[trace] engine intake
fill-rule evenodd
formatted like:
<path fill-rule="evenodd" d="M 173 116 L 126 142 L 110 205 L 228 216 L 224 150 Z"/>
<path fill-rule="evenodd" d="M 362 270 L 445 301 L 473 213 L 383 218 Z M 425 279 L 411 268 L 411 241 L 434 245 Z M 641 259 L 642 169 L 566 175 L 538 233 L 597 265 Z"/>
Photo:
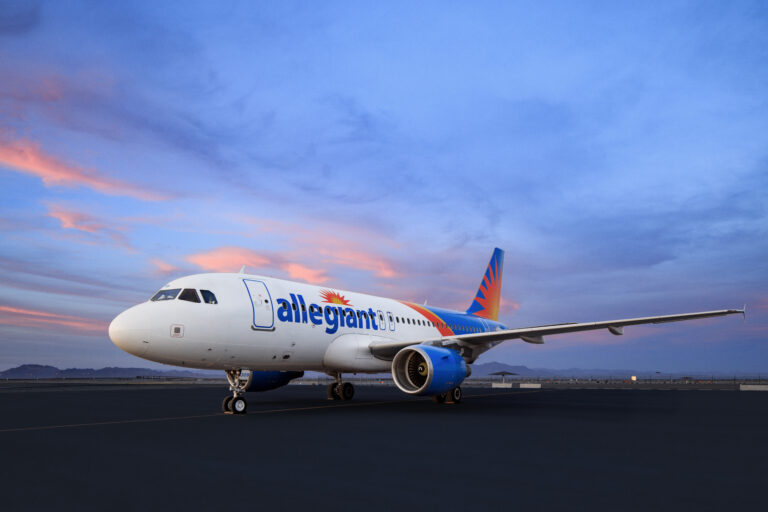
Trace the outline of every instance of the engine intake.
<path fill-rule="evenodd" d="M 395 384 L 403 392 L 413 395 L 434 395 L 446 392 L 459 385 L 468 375 L 468 367 L 457 351 L 451 349 L 422 345 L 417 345 L 401 349 L 395 356 L 392 362 L 392 373 Z"/>

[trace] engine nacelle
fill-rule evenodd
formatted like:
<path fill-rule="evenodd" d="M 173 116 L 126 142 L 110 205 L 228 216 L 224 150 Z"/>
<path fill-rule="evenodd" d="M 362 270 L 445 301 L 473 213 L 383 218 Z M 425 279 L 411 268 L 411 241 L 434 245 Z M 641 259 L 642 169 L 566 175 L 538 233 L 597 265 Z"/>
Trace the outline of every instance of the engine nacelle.
<path fill-rule="evenodd" d="M 278 388 L 287 385 L 291 380 L 302 377 L 305 373 L 302 371 L 250 371 L 245 388 L 246 391 L 266 391 Z"/>
<path fill-rule="evenodd" d="M 400 390 L 410 395 L 435 395 L 446 392 L 459 385 L 468 375 L 468 368 L 465 362 L 456 350 L 425 345 L 414 345 L 400 350 L 395 356 L 392 362 L 392 375 L 395 383 Z"/>

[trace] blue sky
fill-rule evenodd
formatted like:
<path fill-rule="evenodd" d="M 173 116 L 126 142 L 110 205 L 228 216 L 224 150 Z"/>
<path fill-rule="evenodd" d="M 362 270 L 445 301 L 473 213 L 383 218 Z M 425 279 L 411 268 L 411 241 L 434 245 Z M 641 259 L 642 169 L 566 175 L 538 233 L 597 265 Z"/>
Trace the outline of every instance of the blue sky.
<path fill-rule="evenodd" d="M 244 263 L 254 272 L 459 309 L 467 308 L 494 246 L 506 249 L 502 319 L 513 326 L 607 319 L 748 306 L 748 322 L 734 318 L 629 329 L 623 338 L 597 333 L 552 337 L 544 347 L 508 342 L 482 359 L 554 368 L 587 367 L 706 371 L 768 371 L 768 206 L 768 9 L 763 2 L 423 2 L 27 2 L 0 1 L 0 369 L 31 362 L 63 366 L 146 365 L 111 345 L 105 327 L 120 310 L 145 299 L 172 277 L 208 270 L 237 270 Z"/>

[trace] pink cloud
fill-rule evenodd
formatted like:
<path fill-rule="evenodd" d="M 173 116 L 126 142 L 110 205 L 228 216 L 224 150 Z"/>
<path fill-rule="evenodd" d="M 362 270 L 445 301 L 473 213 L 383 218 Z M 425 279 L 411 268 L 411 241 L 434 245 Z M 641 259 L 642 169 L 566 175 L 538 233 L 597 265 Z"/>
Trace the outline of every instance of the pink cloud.
<path fill-rule="evenodd" d="M 84 212 L 74 210 L 64 205 L 48 204 L 48 216 L 58 220 L 61 224 L 62 228 L 78 231 L 99 237 L 106 237 L 116 244 L 125 248 L 130 248 L 122 227 L 111 227 L 106 224 L 104 217 L 97 216 Z"/>
<path fill-rule="evenodd" d="M 303 280 L 310 283 L 317 284 L 323 283 L 328 280 L 325 270 L 313 268 L 294 261 L 288 256 L 275 253 L 271 253 L 267 256 L 248 249 L 230 246 L 188 256 L 186 260 L 208 271 L 217 272 L 237 272 L 243 265 L 255 269 L 278 269 L 286 273 L 289 278 Z"/>
<path fill-rule="evenodd" d="M 326 282 L 328 279 L 323 270 L 312 269 L 306 266 L 296 263 L 286 263 L 281 266 L 288 274 L 291 279 L 299 279 L 314 284 L 318 284 Z"/>
<path fill-rule="evenodd" d="M 109 195 L 129 196 L 144 200 L 158 201 L 164 198 L 160 195 L 154 192 L 104 175 L 94 170 L 67 163 L 43 151 L 38 143 L 23 139 L 13 139 L 0 128 L 0 166 L 4 166 L 19 172 L 39 177 L 46 186 L 84 186 Z"/>
<path fill-rule="evenodd" d="M 304 254 L 310 254 L 326 265 L 334 265 L 371 272 L 374 276 L 389 279 L 402 276 L 395 265 L 378 251 L 371 251 L 370 247 L 378 248 L 383 246 L 394 247 L 398 245 L 384 234 L 360 225 L 324 223 L 312 222 L 312 229 L 308 229 L 303 222 L 292 223 L 270 219 L 248 217 L 244 219 L 247 223 L 257 226 L 261 232 L 283 234 L 288 236 L 296 250 Z"/>
<path fill-rule="evenodd" d="M 340 244 L 330 247 L 324 245 L 314 247 L 315 252 L 322 256 L 325 262 L 345 267 L 368 271 L 377 277 L 390 279 L 401 276 L 400 274 L 391 263 L 377 254 L 361 250 L 354 247 L 350 244 Z"/>
<path fill-rule="evenodd" d="M 0 305 L 0 324 L 5 325 L 19 327 L 33 327 L 56 328 L 64 327 L 74 331 L 92 333 L 97 333 L 107 334 L 108 323 L 75 316 L 52 313 L 43 311 L 26 309 L 9 306 Z"/>
<path fill-rule="evenodd" d="M 105 226 L 93 216 L 80 212 L 70 211 L 66 211 L 57 207 L 53 207 L 48 213 L 48 215 L 60 221 L 63 228 L 68 229 L 73 229 L 90 233 L 97 233 L 105 230 Z"/>
<path fill-rule="evenodd" d="M 500 312 L 507 314 L 513 314 L 520 309 L 520 304 L 517 302 L 505 299 L 502 295 L 500 303 Z"/>
<path fill-rule="evenodd" d="M 754 306 L 754 310 L 755 309 L 759 311 L 767 311 L 768 313 L 768 297 L 761 297 Z M 747 306 L 747 313 L 749 313 L 749 303 Z"/>
<path fill-rule="evenodd" d="M 157 258 L 153 258 L 149 260 L 151 264 L 156 267 L 156 273 L 162 275 L 167 275 L 179 272 L 180 268 L 172 264 L 164 261 Z"/>
<path fill-rule="evenodd" d="M 208 252 L 200 253 L 188 256 L 186 260 L 200 267 L 205 270 L 213 272 L 237 272 L 243 265 L 256 268 L 265 267 L 269 265 L 270 261 L 266 258 L 251 250 L 243 248 L 242 247 L 222 247 Z"/>

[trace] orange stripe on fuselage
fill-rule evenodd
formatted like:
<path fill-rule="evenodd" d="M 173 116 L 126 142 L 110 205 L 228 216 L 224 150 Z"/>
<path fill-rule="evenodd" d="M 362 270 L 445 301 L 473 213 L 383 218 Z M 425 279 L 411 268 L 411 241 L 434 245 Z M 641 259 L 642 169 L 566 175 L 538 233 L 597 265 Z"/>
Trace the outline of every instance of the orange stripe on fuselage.
<path fill-rule="evenodd" d="M 454 335 L 454 333 L 441 318 L 429 310 L 423 307 L 416 304 L 401 301 L 401 303 L 413 309 L 419 313 L 423 316 L 429 321 L 433 322 L 440 333 L 444 336 L 450 336 Z M 446 325 L 446 328 L 441 326 Z"/>

